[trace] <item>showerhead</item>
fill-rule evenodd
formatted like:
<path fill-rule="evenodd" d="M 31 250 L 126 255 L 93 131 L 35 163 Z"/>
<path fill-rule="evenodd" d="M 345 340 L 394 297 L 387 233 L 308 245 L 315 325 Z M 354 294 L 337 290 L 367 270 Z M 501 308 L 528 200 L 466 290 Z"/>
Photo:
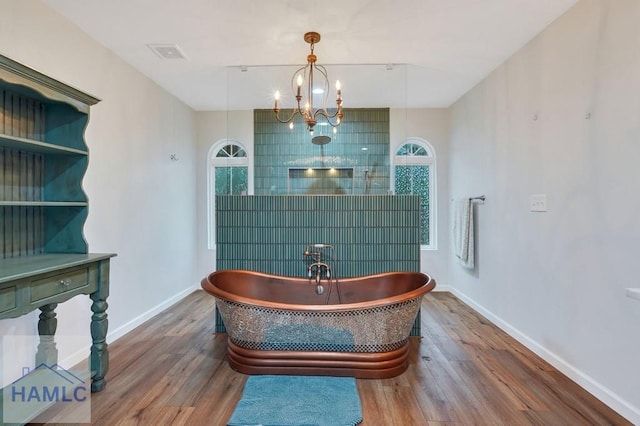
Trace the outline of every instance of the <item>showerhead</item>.
<path fill-rule="evenodd" d="M 324 145 L 329 143 L 330 141 L 331 143 L 331 138 L 328 136 L 323 135 L 319 135 L 312 138 L 311 142 L 314 144 L 319 145 Z"/>

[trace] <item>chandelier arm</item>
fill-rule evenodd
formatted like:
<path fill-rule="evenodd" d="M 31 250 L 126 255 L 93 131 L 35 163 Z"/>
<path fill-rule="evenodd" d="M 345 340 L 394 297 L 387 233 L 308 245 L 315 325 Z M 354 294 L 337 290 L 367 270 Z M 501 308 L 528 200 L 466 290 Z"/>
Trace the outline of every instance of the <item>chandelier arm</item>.
<path fill-rule="evenodd" d="M 332 117 L 325 117 L 325 122 L 330 125 L 330 126 L 335 128 L 339 127 L 341 123 L 336 121 L 334 122 L 332 122 L 330 118 L 334 118 Z"/>
<path fill-rule="evenodd" d="M 317 109 L 314 114 L 314 118 L 319 117 L 317 116 L 322 116 L 326 119 L 329 119 L 337 117 L 339 113 L 339 112 L 338 108 L 333 114 L 331 114 L 325 109 Z"/>
<path fill-rule="evenodd" d="M 293 94 L 294 92 L 297 105 L 297 110 L 302 114 L 300 103 L 302 98 L 300 91 L 300 87 L 298 85 L 295 81 L 297 76 L 302 72 L 303 80 L 306 75 L 305 71 L 308 66 L 309 65 L 305 65 L 296 70 L 291 79 L 291 89 Z"/>
<path fill-rule="evenodd" d="M 297 69 L 293 74 L 290 82 L 292 93 L 296 93 L 297 89 L 297 85 L 296 78 L 302 70 L 302 75 L 306 77 L 306 73 L 304 71 L 309 65 L 307 64 Z"/>
<path fill-rule="evenodd" d="M 328 78 L 327 72 L 324 66 L 322 65 L 315 64 L 316 69 L 321 73 L 324 78 L 324 91 L 323 96 L 322 109 L 326 110 L 327 100 L 328 102 L 329 90 L 330 86 Z"/>
<path fill-rule="evenodd" d="M 281 123 L 287 123 L 291 121 L 295 118 L 296 115 L 301 114 L 299 108 L 297 109 L 293 109 L 291 114 L 288 119 L 284 119 L 280 118 L 280 109 L 276 110 L 274 108 L 275 116 L 276 120 Z"/>
<path fill-rule="evenodd" d="M 330 114 L 327 108 L 327 104 L 329 91 L 329 82 L 327 72 L 325 67 L 321 65 L 316 65 L 316 67 L 321 74 L 323 75 L 325 84 L 325 89 L 323 99 L 323 107 L 317 110 L 314 114 L 314 119 L 319 115 L 323 116 L 330 125 L 337 128 L 340 124 L 343 116 L 342 106 L 342 99 L 338 96 L 336 100 L 337 106 L 336 111 L 332 114 Z M 330 121 L 331 118 L 335 118 L 338 117 L 338 120 L 335 124 Z"/>
<path fill-rule="evenodd" d="M 335 114 L 330 114 L 324 110 L 317 110 L 314 114 L 314 118 L 317 122 L 317 117 L 320 116 L 324 117 L 325 121 L 333 127 L 339 127 L 341 123 L 342 116 L 341 112 L 341 108 L 334 113 Z M 339 120 L 334 123 L 330 119 L 336 118 L 337 116 Z"/>

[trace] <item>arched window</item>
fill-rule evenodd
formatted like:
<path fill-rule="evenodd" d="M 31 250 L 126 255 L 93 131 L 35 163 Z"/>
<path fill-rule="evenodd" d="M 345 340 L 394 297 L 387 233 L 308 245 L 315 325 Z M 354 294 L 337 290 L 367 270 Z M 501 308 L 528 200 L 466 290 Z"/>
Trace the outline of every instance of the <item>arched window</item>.
<path fill-rule="evenodd" d="M 435 206 L 436 202 L 435 193 L 436 186 L 435 181 L 436 172 L 435 151 L 427 141 L 417 138 L 409 138 L 396 150 L 393 161 L 393 172 L 394 192 L 399 195 L 406 194 L 419 195 L 421 210 L 421 230 L 420 240 L 422 249 L 436 249 Z"/>
<path fill-rule="evenodd" d="M 215 248 L 215 202 L 216 196 L 227 195 L 247 195 L 252 188 L 250 188 L 250 169 L 249 158 L 245 149 L 240 143 L 230 140 L 222 140 L 214 144 L 209 151 L 208 160 L 208 207 L 209 247 L 211 249 Z"/>

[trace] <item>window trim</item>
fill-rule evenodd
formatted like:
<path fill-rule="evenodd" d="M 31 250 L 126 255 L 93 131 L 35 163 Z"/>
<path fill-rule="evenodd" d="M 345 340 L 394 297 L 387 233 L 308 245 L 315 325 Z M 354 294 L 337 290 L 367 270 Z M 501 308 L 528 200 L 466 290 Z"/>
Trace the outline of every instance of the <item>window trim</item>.
<path fill-rule="evenodd" d="M 392 186 L 391 191 L 395 191 L 395 170 L 396 166 L 401 166 L 424 165 L 429 166 L 429 245 L 421 244 L 421 250 L 437 250 L 437 178 L 437 174 L 436 169 L 437 165 L 435 149 L 427 140 L 416 137 L 410 137 L 398 143 L 393 149 L 392 154 L 392 165 L 390 173 L 391 178 L 390 183 Z M 398 150 L 406 144 L 413 144 L 418 145 L 426 150 L 427 155 L 416 156 L 406 155 L 397 155 Z"/>

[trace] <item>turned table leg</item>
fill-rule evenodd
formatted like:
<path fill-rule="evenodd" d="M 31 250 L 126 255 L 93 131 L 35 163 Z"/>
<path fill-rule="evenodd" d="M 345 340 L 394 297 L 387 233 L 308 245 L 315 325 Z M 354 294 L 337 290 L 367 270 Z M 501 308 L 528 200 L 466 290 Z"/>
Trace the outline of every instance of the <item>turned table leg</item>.
<path fill-rule="evenodd" d="M 57 327 L 57 320 L 55 310 L 57 303 L 50 303 L 39 308 L 41 312 L 39 316 L 38 326 L 39 338 L 39 343 L 36 355 L 36 368 L 43 364 L 46 366 L 52 367 L 57 363 L 58 353 L 55 342 L 55 335 Z"/>
<path fill-rule="evenodd" d="M 107 329 L 108 328 L 106 295 L 100 290 L 89 295 L 93 302 L 91 308 L 93 314 L 91 318 L 91 334 L 93 342 L 91 347 L 90 366 L 93 373 L 93 378 L 91 388 L 91 392 L 98 392 L 104 389 L 106 382 L 105 376 L 109 368 L 108 349 L 106 341 Z"/>

